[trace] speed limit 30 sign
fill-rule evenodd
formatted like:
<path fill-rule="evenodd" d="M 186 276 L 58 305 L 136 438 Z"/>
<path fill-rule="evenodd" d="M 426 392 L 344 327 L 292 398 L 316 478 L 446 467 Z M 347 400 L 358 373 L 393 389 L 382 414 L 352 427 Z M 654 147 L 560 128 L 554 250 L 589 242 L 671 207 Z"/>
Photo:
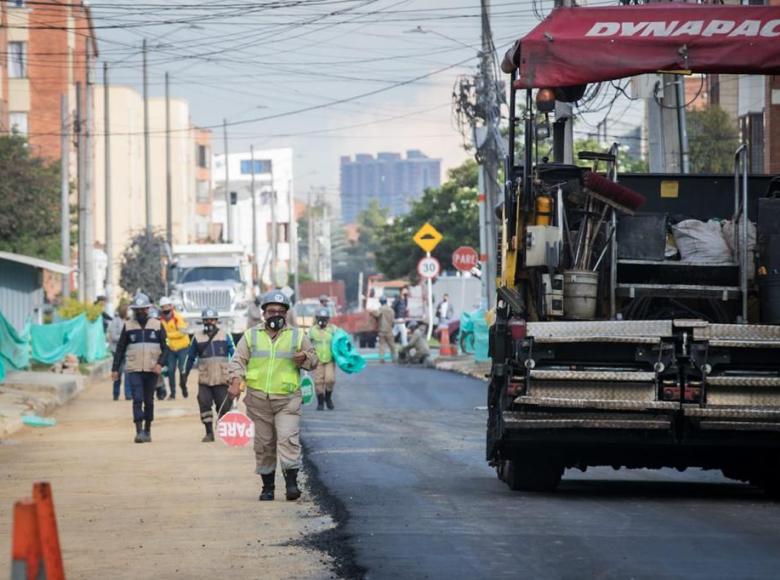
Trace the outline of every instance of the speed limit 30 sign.
<path fill-rule="evenodd" d="M 432 279 L 439 275 L 441 271 L 441 266 L 439 261 L 435 258 L 431 256 L 427 256 L 418 261 L 417 271 L 421 278 L 426 279 Z"/>

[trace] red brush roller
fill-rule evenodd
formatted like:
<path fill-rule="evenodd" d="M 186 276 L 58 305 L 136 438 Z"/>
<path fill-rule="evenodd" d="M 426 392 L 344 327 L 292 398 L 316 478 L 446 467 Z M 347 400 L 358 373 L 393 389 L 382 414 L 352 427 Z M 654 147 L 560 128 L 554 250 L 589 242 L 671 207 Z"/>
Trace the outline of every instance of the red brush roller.
<path fill-rule="evenodd" d="M 610 200 L 616 204 L 624 207 L 634 212 L 645 203 L 646 199 L 643 195 L 620 184 L 609 180 L 596 173 L 589 172 L 584 175 L 585 186 L 592 191 Z"/>

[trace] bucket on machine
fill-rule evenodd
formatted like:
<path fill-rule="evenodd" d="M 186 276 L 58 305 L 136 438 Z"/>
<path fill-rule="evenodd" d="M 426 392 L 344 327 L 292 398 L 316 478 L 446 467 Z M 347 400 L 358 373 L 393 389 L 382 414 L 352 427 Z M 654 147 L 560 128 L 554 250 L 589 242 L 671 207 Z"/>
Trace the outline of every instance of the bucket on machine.
<path fill-rule="evenodd" d="M 566 319 L 581 320 L 591 320 L 595 318 L 597 307 L 598 281 L 599 273 L 587 270 L 567 270 L 563 272 L 564 278 L 564 315 Z"/>

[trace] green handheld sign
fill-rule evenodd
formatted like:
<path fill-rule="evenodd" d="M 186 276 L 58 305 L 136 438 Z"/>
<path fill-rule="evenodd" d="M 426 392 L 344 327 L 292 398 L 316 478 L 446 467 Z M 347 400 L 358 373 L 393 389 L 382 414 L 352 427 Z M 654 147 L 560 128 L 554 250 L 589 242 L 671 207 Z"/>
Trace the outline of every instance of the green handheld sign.
<path fill-rule="evenodd" d="M 312 379 L 308 376 L 304 376 L 301 381 L 300 385 L 303 402 L 304 404 L 308 404 L 312 402 L 314 398 L 314 385 Z"/>

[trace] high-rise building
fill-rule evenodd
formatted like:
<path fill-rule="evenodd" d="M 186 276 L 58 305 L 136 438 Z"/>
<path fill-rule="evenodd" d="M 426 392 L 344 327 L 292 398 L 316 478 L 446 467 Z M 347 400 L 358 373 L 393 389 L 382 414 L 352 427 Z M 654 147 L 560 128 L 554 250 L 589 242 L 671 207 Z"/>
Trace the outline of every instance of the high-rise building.
<path fill-rule="evenodd" d="M 342 157 L 340 171 L 341 215 L 344 223 L 354 223 L 362 211 L 369 207 L 371 201 L 375 200 L 393 216 L 398 216 L 407 212 L 412 201 L 419 199 L 426 188 L 439 187 L 441 182 L 441 160 L 429 158 L 419 150 L 408 150 L 405 159 L 398 153 L 378 153 L 376 158 L 369 154 L 357 154 L 354 160 L 349 156 Z"/>

